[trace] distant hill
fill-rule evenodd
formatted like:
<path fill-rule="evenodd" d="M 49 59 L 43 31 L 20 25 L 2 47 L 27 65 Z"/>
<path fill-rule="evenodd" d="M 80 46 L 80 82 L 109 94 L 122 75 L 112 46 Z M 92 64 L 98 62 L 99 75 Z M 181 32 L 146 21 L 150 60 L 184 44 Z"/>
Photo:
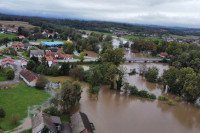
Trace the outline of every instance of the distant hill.
<path fill-rule="evenodd" d="M 80 20 L 64 19 L 45 18 L 39 17 L 18 16 L 14 15 L 10 15 L 0 14 L 0 20 L 13 21 L 20 21 L 29 22 L 29 24 L 36 26 L 41 26 L 39 27 L 45 28 L 45 25 L 43 24 L 53 24 L 70 27 L 73 28 L 85 30 L 89 30 L 102 32 L 109 33 L 114 29 L 115 30 L 119 30 L 131 32 L 140 33 L 159 34 L 165 34 L 184 35 L 200 35 L 200 30 L 198 29 L 185 28 L 175 27 L 166 27 L 154 25 L 136 25 L 120 23 L 111 22 L 95 21 L 84 21 Z"/>

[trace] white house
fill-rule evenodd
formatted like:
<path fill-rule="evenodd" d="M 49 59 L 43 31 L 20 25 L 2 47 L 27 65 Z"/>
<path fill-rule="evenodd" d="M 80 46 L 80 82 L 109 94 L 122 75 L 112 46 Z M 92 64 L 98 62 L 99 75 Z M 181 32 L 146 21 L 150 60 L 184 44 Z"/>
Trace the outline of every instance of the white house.
<path fill-rule="evenodd" d="M 44 50 L 30 50 L 30 58 L 34 56 L 34 57 L 38 57 L 38 59 L 39 59 L 45 56 Z"/>
<path fill-rule="evenodd" d="M 27 82 L 25 83 L 29 86 L 36 86 L 36 83 L 38 79 L 38 75 L 26 69 L 24 71 L 23 69 L 20 73 L 20 78 L 21 78 L 25 81 L 23 82 Z"/>

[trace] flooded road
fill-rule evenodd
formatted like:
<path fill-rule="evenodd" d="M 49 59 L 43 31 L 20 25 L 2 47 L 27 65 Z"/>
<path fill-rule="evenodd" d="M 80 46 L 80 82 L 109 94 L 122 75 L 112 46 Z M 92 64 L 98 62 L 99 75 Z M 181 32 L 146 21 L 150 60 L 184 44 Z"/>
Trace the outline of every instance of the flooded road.
<path fill-rule="evenodd" d="M 110 90 L 108 86 L 103 86 L 100 91 L 98 97 L 92 96 L 87 92 L 87 87 L 84 87 L 80 104 L 76 109 L 81 111 L 87 114 L 91 122 L 94 123 L 96 130 L 93 132 L 98 133 L 200 133 L 200 110 L 195 109 L 193 105 L 185 102 L 175 103 L 175 105 L 173 106 L 168 105 L 167 102 L 159 101 L 158 100 L 152 101 L 145 99 L 137 97 L 131 96 L 122 92 L 118 92 L 114 90 Z M 157 96 L 163 94 L 171 98 L 175 96 L 164 94 L 162 87 L 158 84 L 150 83 L 138 75 L 129 76 L 127 73 L 126 77 L 127 81 L 132 85 L 136 85 L 139 90 L 144 89 L 149 92 L 153 93 Z M 168 65 L 160 63 L 146 63 L 147 67 L 155 66 L 160 69 L 159 74 L 160 76 L 164 69 L 168 69 Z M 134 68 L 138 69 L 141 63 L 128 63 L 123 65 L 123 66 L 127 68 L 127 72 Z"/>

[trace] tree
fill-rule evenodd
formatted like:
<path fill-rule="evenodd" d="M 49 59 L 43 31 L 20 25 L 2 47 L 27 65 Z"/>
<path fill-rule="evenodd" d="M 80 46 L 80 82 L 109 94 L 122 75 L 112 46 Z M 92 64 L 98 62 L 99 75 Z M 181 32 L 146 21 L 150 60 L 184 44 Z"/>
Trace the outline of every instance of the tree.
<path fill-rule="evenodd" d="M 105 41 L 110 42 L 112 42 L 112 36 L 111 35 L 107 35 L 105 39 Z"/>
<path fill-rule="evenodd" d="M 42 89 L 40 90 L 44 89 L 48 81 L 47 80 L 43 75 L 40 75 L 40 76 L 37 81 L 36 84 L 36 88 L 38 89 Z"/>
<path fill-rule="evenodd" d="M 6 115 L 6 113 L 3 108 L 0 107 L 0 118 L 4 118 Z"/>
<path fill-rule="evenodd" d="M 59 71 L 60 75 L 69 75 L 70 67 L 69 61 L 68 63 L 64 62 L 65 63 L 62 63 L 60 70 L 59 68 L 60 73 Z"/>
<path fill-rule="evenodd" d="M 105 51 L 106 52 L 102 54 L 102 62 L 111 62 L 116 65 L 118 66 L 120 63 L 124 62 L 124 50 L 120 48 L 116 48 L 118 49 L 108 49 Z"/>
<path fill-rule="evenodd" d="M 47 108 L 42 111 L 50 115 L 56 116 L 60 116 L 60 113 L 56 107 L 52 106 L 51 106 Z"/>
<path fill-rule="evenodd" d="M 81 81 L 84 79 L 84 69 L 81 67 L 76 67 L 74 68 L 69 71 L 69 75 L 73 77 L 73 78 L 77 80 L 77 79 Z"/>
<path fill-rule="evenodd" d="M 148 68 L 149 69 L 145 72 L 145 76 L 147 80 L 147 81 L 152 82 L 156 82 L 157 81 L 159 69 L 157 67 L 153 66 L 154 67 Z"/>
<path fill-rule="evenodd" d="M 85 52 L 81 52 L 80 54 L 80 58 L 81 62 L 83 62 L 85 54 Z"/>
<path fill-rule="evenodd" d="M 9 80 L 13 80 L 15 76 L 15 74 L 14 70 L 10 69 L 9 68 L 6 72 L 7 79 Z"/>
<path fill-rule="evenodd" d="M 27 69 L 30 70 L 34 70 L 36 66 L 35 62 L 33 60 L 29 60 L 31 61 L 28 61 L 27 65 Z"/>
<path fill-rule="evenodd" d="M 101 72 L 100 67 L 101 66 L 97 65 L 92 67 L 91 67 L 89 71 L 89 76 L 88 80 L 92 87 L 92 88 L 99 85 L 103 82 L 103 76 Z"/>
<path fill-rule="evenodd" d="M 60 104 L 64 112 L 70 111 L 68 110 L 75 105 L 75 104 L 79 102 L 82 90 L 81 89 L 80 83 L 78 82 L 73 83 L 69 81 L 65 82 L 62 86 L 62 87 L 60 95 Z"/>
<path fill-rule="evenodd" d="M 63 46 L 63 50 L 67 52 L 66 53 L 70 54 L 74 54 L 73 53 L 75 49 L 75 45 L 72 43 L 65 43 Z"/>

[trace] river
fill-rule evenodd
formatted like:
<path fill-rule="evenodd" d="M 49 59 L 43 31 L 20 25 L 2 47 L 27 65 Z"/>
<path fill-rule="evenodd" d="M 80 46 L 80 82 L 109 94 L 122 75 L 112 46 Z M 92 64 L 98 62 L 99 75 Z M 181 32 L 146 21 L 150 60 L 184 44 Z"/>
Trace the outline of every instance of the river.
<path fill-rule="evenodd" d="M 114 90 L 110 90 L 108 86 L 103 86 L 100 91 L 97 98 L 88 94 L 87 90 L 87 86 L 84 86 L 82 96 L 80 103 L 75 110 L 83 112 L 87 114 L 91 122 L 94 123 L 96 130 L 93 132 L 98 133 L 200 133 L 200 111 L 193 106 L 195 105 L 184 102 L 183 101 L 179 103 L 175 102 L 175 105 L 173 106 L 168 105 L 167 102 L 159 101 L 157 100 L 153 101 L 129 95 L 122 92 L 118 92 Z M 130 76 L 127 73 L 126 80 L 132 85 L 136 85 L 139 90 L 144 89 L 151 93 L 153 93 L 157 96 L 161 95 L 165 95 L 169 98 L 173 98 L 176 96 L 169 94 L 165 94 L 162 88 L 162 86 L 154 83 L 150 83 L 140 76 L 138 74 Z M 147 63 L 146 66 L 148 67 L 155 66 L 159 68 L 159 75 L 162 75 L 163 71 L 169 68 L 168 64 L 156 63 Z M 128 63 L 122 65 L 127 68 L 127 72 L 134 68 L 138 71 L 138 69 L 141 63 Z M 127 52 L 125 56 L 129 56 Z"/>

